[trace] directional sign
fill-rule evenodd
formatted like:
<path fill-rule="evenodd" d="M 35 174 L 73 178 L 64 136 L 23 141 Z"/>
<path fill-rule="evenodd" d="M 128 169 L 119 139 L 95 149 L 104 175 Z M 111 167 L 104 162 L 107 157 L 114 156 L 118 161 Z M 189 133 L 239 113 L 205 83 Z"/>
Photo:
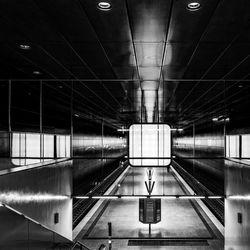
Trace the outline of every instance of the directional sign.
<path fill-rule="evenodd" d="M 161 221 L 161 199 L 156 199 L 148 198 L 146 199 L 139 199 L 139 221 L 146 224 L 153 224 L 157 223 Z"/>

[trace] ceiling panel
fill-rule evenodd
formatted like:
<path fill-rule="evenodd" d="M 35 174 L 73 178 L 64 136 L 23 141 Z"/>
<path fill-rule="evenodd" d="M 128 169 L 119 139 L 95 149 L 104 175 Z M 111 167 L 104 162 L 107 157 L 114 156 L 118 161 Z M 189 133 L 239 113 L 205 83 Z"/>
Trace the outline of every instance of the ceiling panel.
<path fill-rule="evenodd" d="M 84 8 L 85 12 L 89 19 L 89 21 L 97 34 L 101 42 L 131 42 L 131 36 L 129 24 L 127 14 L 125 2 L 124 0 L 120 0 L 112 1 L 112 9 L 109 11 L 102 11 L 97 8 L 97 5 L 99 1 L 95 0 L 81 0 L 77 1 L 80 2 Z"/>
<path fill-rule="evenodd" d="M 159 80 L 160 76 L 160 73 L 161 67 L 139 67 L 140 78 L 142 81 L 145 80 Z"/>
<path fill-rule="evenodd" d="M 148 43 L 142 42 L 144 43 L 135 43 L 135 47 L 136 51 L 138 66 L 141 67 L 160 67 L 162 63 L 162 59 L 164 46 L 164 43 Z"/>
<path fill-rule="evenodd" d="M 132 28 L 134 40 L 137 42 L 163 42 L 165 41 L 168 22 L 170 15 L 171 4 L 172 0 L 160 0 L 156 1 L 146 0 L 138 0 L 136 1 L 132 0 L 128 0 L 128 7 L 129 15 L 131 19 Z"/>

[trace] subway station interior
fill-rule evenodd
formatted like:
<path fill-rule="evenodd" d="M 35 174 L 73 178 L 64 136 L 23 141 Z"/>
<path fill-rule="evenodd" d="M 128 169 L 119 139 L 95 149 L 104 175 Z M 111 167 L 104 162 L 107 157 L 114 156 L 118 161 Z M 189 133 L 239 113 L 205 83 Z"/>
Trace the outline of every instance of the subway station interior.
<path fill-rule="evenodd" d="M 0 0 L 0 236 L 0 250 L 95 250 L 99 249 L 130 250 L 148 249 L 175 250 L 250 250 L 250 31 L 250 0 L 22 0 Z"/>

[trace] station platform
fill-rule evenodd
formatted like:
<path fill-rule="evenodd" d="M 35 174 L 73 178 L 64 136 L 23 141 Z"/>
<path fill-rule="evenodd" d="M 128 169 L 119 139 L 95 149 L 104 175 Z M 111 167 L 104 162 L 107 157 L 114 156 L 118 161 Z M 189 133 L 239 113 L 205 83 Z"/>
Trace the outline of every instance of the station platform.
<path fill-rule="evenodd" d="M 129 199 L 124 199 L 104 200 L 79 233 L 77 239 L 83 243 L 91 249 L 97 249 L 102 243 L 108 246 L 108 222 L 112 223 L 112 249 L 187 249 L 193 250 L 200 249 L 211 249 L 215 250 L 224 249 L 224 237 L 195 200 L 183 199 L 175 199 L 171 200 L 161 199 L 161 222 L 151 225 L 151 232 L 149 232 L 149 225 L 139 222 L 139 198 Z M 155 184 L 152 195 L 180 195 L 189 194 L 182 182 L 176 173 L 172 169 L 168 172 L 166 168 L 153 168 L 153 180 Z M 148 180 L 146 168 L 138 167 L 130 167 L 123 178 L 117 184 L 115 194 L 128 195 L 147 195 L 147 190 L 144 182 Z"/>

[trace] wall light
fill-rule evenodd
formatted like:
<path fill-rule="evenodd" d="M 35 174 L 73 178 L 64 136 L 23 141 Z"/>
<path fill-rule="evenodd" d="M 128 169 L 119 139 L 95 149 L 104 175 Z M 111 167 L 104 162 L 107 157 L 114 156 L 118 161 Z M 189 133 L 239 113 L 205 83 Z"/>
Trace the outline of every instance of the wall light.
<path fill-rule="evenodd" d="M 195 11 L 201 8 L 199 7 L 201 6 L 199 2 L 192 2 L 187 5 L 187 9 L 191 11 Z"/>
<path fill-rule="evenodd" d="M 174 131 L 182 132 L 184 129 L 182 128 L 172 128 L 169 130 Z"/>
<path fill-rule="evenodd" d="M 107 11 L 111 10 L 112 7 L 110 3 L 108 2 L 107 2 L 102 1 L 97 4 L 98 9 L 99 9 L 103 11 Z"/>

